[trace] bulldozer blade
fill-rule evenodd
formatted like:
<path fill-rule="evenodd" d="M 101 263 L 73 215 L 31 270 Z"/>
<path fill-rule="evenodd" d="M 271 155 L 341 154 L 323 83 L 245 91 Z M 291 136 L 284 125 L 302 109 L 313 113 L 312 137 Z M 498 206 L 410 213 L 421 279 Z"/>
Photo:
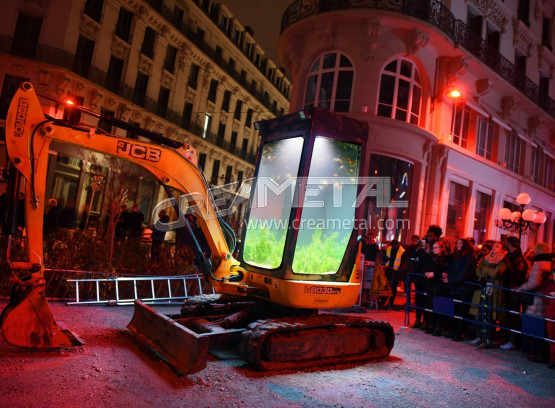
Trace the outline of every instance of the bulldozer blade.
<path fill-rule="evenodd" d="M 38 349 L 55 349 L 83 345 L 84 343 L 79 337 L 67 330 L 62 330 L 57 324 L 53 316 L 44 294 L 44 287 L 38 287 L 24 295 L 20 293 L 15 289 L 11 296 L 10 301 L 3 311 L 0 319 L 2 332 L 4 338 L 9 344 L 20 347 Z"/>
<path fill-rule="evenodd" d="M 172 366 L 178 371 L 184 374 L 191 374 L 203 370 L 206 366 L 208 357 L 209 343 L 207 338 L 194 332 L 148 306 L 139 300 L 135 300 L 134 316 L 128 325 L 128 329 L 136 335 L 139 342 L 148 346 L 154 350 Z"/>

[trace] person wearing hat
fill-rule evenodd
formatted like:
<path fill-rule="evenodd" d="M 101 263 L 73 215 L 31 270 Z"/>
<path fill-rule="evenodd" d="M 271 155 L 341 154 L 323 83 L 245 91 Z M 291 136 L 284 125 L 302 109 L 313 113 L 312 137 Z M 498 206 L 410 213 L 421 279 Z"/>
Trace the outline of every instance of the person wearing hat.
<path fill-rule="evenodd" d="M 520 291 L 531 292 L 543 295 L 545 288 L 551 280 L 552 258 L 551 250 L 548 244 L 541 242 L 536 244 L 532 251 L 534 255 L 531 270 L 527 280 L 516 289 Z M 528 344 L 529 360 L 542 363 L 547 362 L 546 353 L 546 348 L 543 340 L 527 336 L 523 341 L 523 352 Z M 546 305 L 540 296 L 533 295 L 529 301 L 523 300 L 526 304 L 525 314 L 541 318 L 545 318 Z"/>

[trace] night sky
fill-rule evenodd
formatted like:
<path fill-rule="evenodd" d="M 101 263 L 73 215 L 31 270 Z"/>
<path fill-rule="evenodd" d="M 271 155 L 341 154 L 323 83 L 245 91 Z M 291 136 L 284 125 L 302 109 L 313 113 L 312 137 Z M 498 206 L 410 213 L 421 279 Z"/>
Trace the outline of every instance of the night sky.
<path fill-rule="evenodd" d="M 268 56 L 274 60 L 278 66 L 282 66 L 277 57 L 276 47 L 280 31 L 281 18 L 283 13 L 294 0 L 223 0 L 223 2 L 240 22 L 244 26 L 250 26 L 254 31 L 254 37 L 258 44 L 260 44 Z"/>

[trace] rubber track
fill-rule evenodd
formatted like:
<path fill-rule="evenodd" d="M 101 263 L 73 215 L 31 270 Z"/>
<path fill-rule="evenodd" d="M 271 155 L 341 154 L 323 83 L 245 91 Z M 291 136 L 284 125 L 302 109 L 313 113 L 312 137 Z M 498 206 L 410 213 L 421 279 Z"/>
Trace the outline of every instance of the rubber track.
<path fill-rule="evenodd" d="M 259 320 L 250 324 L 242 335 L 240 350 L 243 359 L 255 368 L 265 371 L 287 369 L 296 369 L 329 365 L 360 362 L 384 358 L 388 356 L 394 344 L 395 335 L 392 326 L 386 322 L 352 316 L 332 314 L 321 314 L 313 316 L 289 317 L 283 318 Z M 373 338 L 380 331 L 385 344 L 379 347 L 372 345 L 371 349 L 364 353 L 317 358 L 302 360 L 273 362 L 265 359 L 264 346 L 265 342 L 269 340 L 271 336 L 278 334 L 289 334 L 293 337 L 302 337 L 303 331 L 310 329 L 333 329 L 334 326 L 338 327 L 367 328 L 371 330 Z M 322 343 L 330 339 L 322 338 Z"/>

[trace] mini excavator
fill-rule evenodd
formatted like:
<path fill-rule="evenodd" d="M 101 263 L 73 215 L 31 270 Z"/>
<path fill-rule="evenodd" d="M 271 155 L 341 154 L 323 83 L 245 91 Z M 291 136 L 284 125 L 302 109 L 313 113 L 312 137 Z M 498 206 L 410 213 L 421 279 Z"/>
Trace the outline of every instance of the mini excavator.
<path fill-rule="evenodd" d="M 6 267 L 13 282 L 11 298 L 1 317 L 2 333 L 7 342 L 20 347 L 46 349 L 76 346 L 82 343 L 79 337 L 58 326 L 46 301 L 43 256 L 43 221 L 48 155 L 50 142 L 64 143 L 130 161 L 150 172 L 158 181 L 172 201 L 179 223 L 190 236 L 197 267 L 214 290 L 214 295 L 195 296 L 186 300 L 179 315 L 165 316 L 137 299 L 133 317 L 128 326 L 137 339 L 153 348 L 179 372 L 188 374 L 200 371 L 206 366 L 209 351 L 232 345 L 250 365 L 259 370 L 295 369 L 325 365 L 363 362 L 387 357 L 394 344 L 394 331 L 389 323 L 333 312 L 355 305 L 360 293 L 363 263 L 356 221 L 364 218 L 360 197 L 366 187 L 359 185 L 359 174 L 367 159 L 363 154 L 368 132 L 367 124 L 317 108 L 255 123 L 262 139 L 250 196 L 250 210 L 239 250 L 234 252 L 235 238 L 233 232 L 221 219 L 203 172 L 197 164 L 196 153 L 192 147 L 147 130 L 134 128 L 133 132 L 151 141 L 136 140 L 109 134 L 92 126 L 71 123 L 44 115 L 33 84 L 26 82 L 20 86 L 11 103 L 6 122 L 6 146 L 10 162 L 8 233 L 13 235 L 17 194 L 24 190 L 27 239 L 27 261 L 11 261 L 7 250 Z M 210 256 L 201 247 L 173 192 L 185 193 L 188 198 L 187 211 L 195 214 L 210 249 Z M 92 114 L 126 130 L 129 124 L 111 117 L 105 117 L 82 108 L 85 113 Z"/>

